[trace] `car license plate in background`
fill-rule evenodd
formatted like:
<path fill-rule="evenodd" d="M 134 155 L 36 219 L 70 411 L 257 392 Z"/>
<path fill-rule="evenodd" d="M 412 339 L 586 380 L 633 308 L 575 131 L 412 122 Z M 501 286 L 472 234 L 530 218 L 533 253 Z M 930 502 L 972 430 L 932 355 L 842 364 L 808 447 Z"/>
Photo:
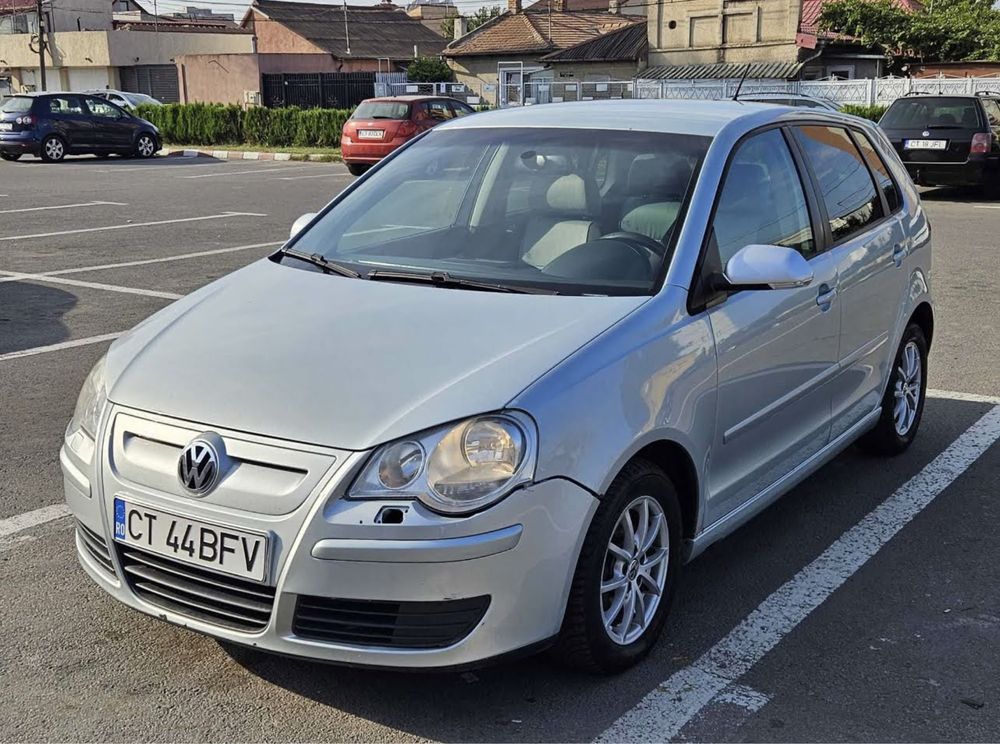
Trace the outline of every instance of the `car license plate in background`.
<path fill-rule="evenodd" d="M 266 535 L 190 519 L 132 503 L 116 497 L 114 501 L 114 539 L 118 542 L 204 568 L 259 582 L 264 582 L 269 558 L 268 539 Z"/>
<path fill-rule="evenodd" d="M 358 131 L 358 135 L 360 139 L 382 139 L 383 135 L 383 130 L 362 129 Z"/>
<path fill-rule="evenodd" d="M 2 122 L 0 125 L 0 131 L 13 131 L 13 124 L 8 122 Z"/>
<path fill-rule="evenodd" d="M 944 150 L 947 146 L 947 140 L 904 140 L 904 149 L 921 149 Z"/>

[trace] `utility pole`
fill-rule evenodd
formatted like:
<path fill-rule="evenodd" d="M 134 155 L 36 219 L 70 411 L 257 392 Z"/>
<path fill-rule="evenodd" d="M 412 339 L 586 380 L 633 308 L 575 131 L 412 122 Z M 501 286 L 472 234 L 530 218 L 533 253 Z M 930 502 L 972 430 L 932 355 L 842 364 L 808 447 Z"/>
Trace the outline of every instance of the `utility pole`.
<path fill-rule="evenodd" d="M 348 17 L 347 4 L 346 0 L 344 0 L 343 5 L 343 12 L 345 33 L 346 47 L 346 54 L 351 55 L 350 43 L 350 39 L 348 21 Z"/>
<path fill-rule="evenodd" d="M 42 0 L 36 0 L 36 9 L 38 28 L 38 37 L 39 41 L 38 46 L 40 78 L 40 87 L 42 92 L 47 91 L 45 52 L 46 46 L 45 31 L 45 25 L 42 4 Z"/>

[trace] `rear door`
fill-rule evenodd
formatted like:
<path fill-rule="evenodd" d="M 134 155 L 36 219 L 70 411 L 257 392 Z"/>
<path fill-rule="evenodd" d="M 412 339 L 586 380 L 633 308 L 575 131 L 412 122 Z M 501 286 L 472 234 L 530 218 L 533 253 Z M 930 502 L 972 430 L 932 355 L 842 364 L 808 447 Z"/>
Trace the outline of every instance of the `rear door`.
<path fill-rule="evenodd" d="M 108 101 L 101 98 L 91 96 L 86 98 L 85 102 L 91 116 L 95 133 L 95 147 L 106 150 L 126 150 L 131 148 L 134 127 L 132 119 L 123 111 Z"/>
<path fill-rule="evenodd" d="M 972 97 L 922 96 L 912 96 L 896 100 L 879 123 L 905 164 L 963 163 L 969 159 L 973 134 L 988 131 L 978 100 Z"/>
<path fill-rule="evenodd" d="M 838 269 L 838 296 L 842 321 L 838 359 L 839 371 L 832 387 L 832 438 L 843 434 L 879 406 L 894 351 L 894 333 L 906 283 L 905 257 L 910 246 L 901 222 L 902 202 L 901 193 L 870 139 L 862 131 L 839 126 L 796 126 L 795 132 L 819 198 L 824 231 Z"/>
<path fill-rule="evenodd" d="M 89 114 L 84 107 L 81 97 L 76 95 L 60 94 L 48 96 L 42 99 L 41 106 L 47 112 L 41 115 L 48 117 L 53 131 L 63 137 L 70 149 L 92 149 L 95 145 L 95 131 Z"/>

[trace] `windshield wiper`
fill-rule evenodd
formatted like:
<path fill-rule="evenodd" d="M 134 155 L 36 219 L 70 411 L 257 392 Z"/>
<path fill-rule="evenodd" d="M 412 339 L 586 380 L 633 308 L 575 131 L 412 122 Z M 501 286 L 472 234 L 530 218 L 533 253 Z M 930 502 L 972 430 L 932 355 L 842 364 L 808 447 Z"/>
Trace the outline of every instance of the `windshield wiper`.
<path fill-rule="evenodd" d="M 325 258 L 320 254 L 312 254 L 297 250 L 293 248 L 282 248 L 280 251 L 281 255 L 289 256 L 311 264 L 320 268 L 326 273 L 332 273 L 351 278 L 361 278 L 360 273 L 348 267 Z"/>
<path fill-rule="evenodd" d="M 497 292 L 531 294 L 555 295 L 559 293 L 554 290 L 531 287 L 522 287 L 455 277 L 450 276 L 447 272 L 438 272 L 426 273 L 375 269 L 368 272 L 367 278 L 371 280 L 382 281 L 411 282 L 424 283 L 446 288 L 459 288 Z"/>

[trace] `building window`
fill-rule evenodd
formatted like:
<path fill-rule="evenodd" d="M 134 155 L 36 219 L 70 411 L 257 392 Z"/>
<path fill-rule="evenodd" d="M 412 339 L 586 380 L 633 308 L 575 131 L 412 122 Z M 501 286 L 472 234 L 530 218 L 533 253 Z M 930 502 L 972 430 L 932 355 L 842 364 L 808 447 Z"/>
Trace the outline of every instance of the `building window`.
<path fill-rule="evenodd" d="M 37 34 L 38 30 L 37 15 L 35 12 L 25 12 L 0 16 L 0 34 Z"/>
<path fill-rule="evenodd" d="M 826 67 L 827 77 L 837 80 L 849 80 L 854 78 L 855 74 L 855 69 L 854 65 L 831 65 Z"/>

